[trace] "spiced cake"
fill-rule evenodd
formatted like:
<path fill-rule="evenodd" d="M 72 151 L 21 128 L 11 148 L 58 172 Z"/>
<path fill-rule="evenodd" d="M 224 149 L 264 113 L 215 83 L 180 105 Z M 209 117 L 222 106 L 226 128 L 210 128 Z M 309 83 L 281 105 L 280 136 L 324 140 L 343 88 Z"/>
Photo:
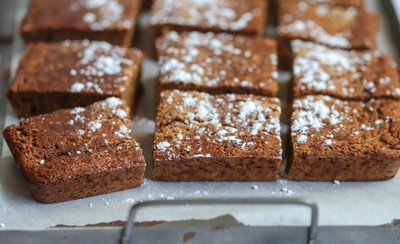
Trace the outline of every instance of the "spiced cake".
<path fill-rule="evenodd" d="M 156 128 L 153 149 L 154 164 L 153 173 L 153 179 L 159 181 L 275 181 L 282 156 L 279 119 L 281 112 L 281 105 L 279 99 L 260 96 L 231 94 L 215 95 L 194 91 L 187 91 L 169 90 L 161 92 L 161 101 L 157 108 Z"/>
<path fill-rule="evenodd" d="M 391 179 L 397 174 L 400 166 L 400 102 L 388 99 L 372 100 L 366 103 L 357 101 L 344 101 L 326 96 L 308 96 L 296 99 L 293 104 L 293 113 L 291 118 L 292 152 L 289 165 L 288 179 L 298 181 L 379 181 Z"/>
<path fill-rule="evenodd" d="M 134 102 L 140 86 L 140 79 L 141 63 L 144 55 L 140 50 L 122 48 L 105 42 L 82 40 L 84 41 L 66 41 L 59 43 L 30 43 L 21 59 L 13 82 L 6 92 L 7 97 L 12 106 L 17 117 L 28 117 L 46 113 L 61 109 L 71 108 L 89 105 L 97 101 L 103 100 L 109 97 L 118 97 L 124 99 L 130 108 L 134 110 Z"/>
<path fill-rule="evenodd" d="M 195 90 L 215 94 L 231 93 L 263 95 L 275 97 L 278 91 L 277 53 L 275 40 L 256 37 L 242 36 L 236 36 L 224 33 L 216 34 L 212 33 L 186 32 L 182 34 L 173 31 L 157 39 L 156 44 L 157 51 L 160 68 L 160 76 L 158 88 L 160 91 L 173 89 L 186 90 Z"/>
<path fill-rule="evenodd" d="M 35 199 L 40 202 L 47 203 L 55 203 L 118 191 L 140 186 L 145 169 L 145 161 L 138 143 L 130 136 L 131 124 L 128 106 L 119 98 L 112 97 L 83 108 L 79 107 L 66 110 L 60 110 L 47 114 L 34 117 L 21 121 L 19 125 L 10 125 L 3 131 L 3 135 L 12 153 L 19 168 L 24 176 Z"/>
<path fill-rule="evenodd" d="M 290 43 L 292 39 L 298 39 L 315 42 L 329 46 L 345 49 L 373 49 L 377 47 L 376 39 L 378 28 L 378 18 L 375 14 L 353 7 L 349 7 L 322 5 L 312 5 L 305 2 L 288 2 L 280 1 L 278 7 L 278 44 L 279 66 L 283 69 L 290 70 L 292 66 L 292 53 Z"/>
<path fill-rule="evenodd" d="M 166 34 L 170 31 L 183 32 L 188 31 L 211 32 L 223 32 L 235 34 L 258 36 L 262 36 L 263 34 L 266 15 L 267 1 L 261 0 L 204 0 L 200 1 L 196 0 L 154 0 L 151 12 L 150 24 L 151 24 L 153 38 Z"/>
<path fill-rule="evenodd" d="M 19 32 L 27 43 L 39 41 L 52 42 L 56 42 L 64 40 L 80 40 L 87 39 L 92 40 L 105 41 L 115 45 L 126 47 L 130 47 L 134 33 L 137 15 L 140 8 L 141 0 L 56 0 L 33 0 L 27 14 L 21 23 L 19 28 Z"/>
<path fill-rule="evenodd" d="M 352 51 L 335 48 L 331 48 L 316 43 L 293 40 L 291 44 L 294 56 L 293 71 L 293 89 L 294 97 L 299 97 L 307 95 L 327 95 L 345 100 L 353 100 L 366 101 L 372 98 L 386 98 L 400 100 L 400 87 L 399 76 L 396 69 L 396 65 L 390 57 L 378 51 L 366 50 L 361 51 L 351 50 Z"/>

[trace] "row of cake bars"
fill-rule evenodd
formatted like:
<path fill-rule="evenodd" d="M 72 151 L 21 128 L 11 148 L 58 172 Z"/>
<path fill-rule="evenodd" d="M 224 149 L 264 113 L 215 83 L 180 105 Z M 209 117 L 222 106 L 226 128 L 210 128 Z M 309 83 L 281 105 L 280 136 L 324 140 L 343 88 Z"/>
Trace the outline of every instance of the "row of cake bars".
<path fill-rule="evenodd" d="M 168 16 L 177 14 L 180 8 L 198 8 L 196 1 L 187 1 L 194 6 L 183 5 L 176 0 L 158 10 L 153 6 L 152 25 L 163 33 L 170 32 L 155 40 L 160 67 L 159 96 L 153 152 L 154 161 L 153 176 L 154 180 L 181 181 L 206 180 L 235 180 L 260 181 L 275 180 L 282 157 L 279 120 L 281 111 L 279 99 L 273 98 L 277 94 L 278 60 L 275 40 L 255 37 L 193 32 L 179 34 L 170 30 L 184 22 L 181 16 L 175 24 L 168 23 L 177 19 Z M 140 186 L 145 166 L 140 146 L 130 137 L 129 107 L 134 109 L 135 94 L 140 90 L 140 65 L 144 53 L 135 49 L 125 49 L 103 42 L 83 40 L 49 44 L 40 43 L 30 44 L 20 62 L 16 78 L 6 94 L 17 116 L 24 117 L 47 113 L 22 121 L 20 126 L 9 126 L 3 134 L 36 199 L 43 202 L 58 202 Z M 361 8 L 314 5 L 310 2 L 279 3 L 278 7 L 278 32 L 279 66 L 293 69 L 292 135 L 289 180 L 384 180 L 394 177 L 399 168 L 397 144 L 398 139 L 396 121 L 398 111 L 399 79 L 393 62 L 386 56 L 377 51 L 367 51 L 375 46 L 376 23 L 367 24 L 374 16 Z M 259 6 L 250 11 L 249 7 L 262 1 L 247 1 L 242 20 L 231 23 L 228 28 L 259 29 L 252 21 L 266 14 Z M 197 14 L 185 24 L 204 32 L 201 12 L 188 11 Z M 213 14 L 218 16 L 222 2 L 217 1 Z M 218 22 L 220 32 L 230 19 Z M 255 95 L 217 95 L 227 93 L 243 93 Z M 21 25 L 29 29 L 29 17 Z M 95 20 L 91 28 L 100 28 Z M 333 28 L 340 22 L 342 28 Z M 303 42 L 296 38 L 315 42 Z M 341 49 L 363 49 L 358 51 Z M 156 1 L 155 5 L 166 1 Z"/>
<path fill-rule="evenodd" d="M 141 149 L 131 137 L 130 112 L 127 103 L 134 101 L 138 88 L 139 67 L 143 54 L 138 50 L 121 48 L 104 42 L 67 41 L 53 44 L 30 44 L 21 60 L 15 80 L 6 93 L 17 115 L 31 117 L 20 122 L 19 126 L 12 125 L 6 128 L 3 134 L 36 199 L 43 202 L 58 202 L 132 187 L 140 185 L 145 167 Z M 277 87 L 277 67 L 276 46 L 274 40 L 224 34 L 179 33 L 171 32 L 157 40 L 160 68 L 160 80 L 155 133 L 153 179 L 167 181 L 193 181 L 204 180 L 227 181 L 274 181 L 282 159 L 280 125 L 281 105 L 279 99 L 266 96 L 239 94 L 225 94 L 231 92 L 275 95 Z M 393 62 L 386 56 L 377 51 L 349 51 L 329 48 L 315 43 L 293 40 L 292 45 L 294 55 L 293 77 L 292 136 L 289 176 L 290 180 L 341 181 L 360 181 L 385 180 L 394 177 L 399 167 L 399 93 L 399 78 Z M 86 190 L 75 191 L 74 184 L 82 184 L 83 180 L 87 185 Z M 89 106 L 65 110 L 57 109 L 91 104 L 96 100 L 106 99 Z M 125 183 L 108 187 L 103 184 L 117 180 Z M 61 189 L 62 194 L 47 194 Z M 204 90 L 208 92 L 186 91 L 194 89 Z M 32 117 L 39 112 L 47 114 Z"/>

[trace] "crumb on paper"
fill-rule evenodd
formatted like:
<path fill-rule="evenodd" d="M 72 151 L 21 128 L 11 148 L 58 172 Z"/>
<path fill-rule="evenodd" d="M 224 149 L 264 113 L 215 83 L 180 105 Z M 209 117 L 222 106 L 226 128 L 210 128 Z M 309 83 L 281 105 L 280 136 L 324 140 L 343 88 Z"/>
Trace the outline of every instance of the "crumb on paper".
<path fill-rule="evenodd" d="M 293 191 L 286 188 L 282 188 L 280 191 L 284 193 L 288 196 L 291 196 L 295 193 Z"/>
<path fill-rule="evenodd" d="M 255 190 L 259 188 L 257 187 L 259 186 L 256 185 L 252 186 L 252 189 L 256 189 Z"/>
<path fill-rule="evenodd" d="M 341 182 L 337 180 L 334 180 L 333 183 L 334 186 L 336 186 L 340 185 Z"/>

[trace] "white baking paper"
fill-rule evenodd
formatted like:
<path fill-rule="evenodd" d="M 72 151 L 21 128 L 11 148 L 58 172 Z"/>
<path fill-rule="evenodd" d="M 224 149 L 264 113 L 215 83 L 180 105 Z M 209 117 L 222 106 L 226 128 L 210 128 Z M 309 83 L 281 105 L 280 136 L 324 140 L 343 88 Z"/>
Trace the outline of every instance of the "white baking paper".
<path fill-rule="evenodd" d="M 5 142 L 0 169 L 0 221 L 6 229 L 40 229 L 60 224 L 67 225 L 83 225 L 127 219 L 128 211 L 133 204 L 143 201 L 159 199 L 226 198 L 304 198 L 316 202 L 320 210 L 319 223 L 323 225 L 378 225 L 390 223 L 394 219 L 400 219 L 400 175 L 389 181 L 381 182 L 339 183 L 325 182 L 288 182 L 284 177 L 275 182 L 204 182 L 170 183 L 152 181 L 152 146 L 155 126 L 154 119 L 155 86 L 158 76 L 158 66 L 156 61 L 148 57 L 144 60 L 142 81 L 145 89 L 138 108 L 138 113 L 132 123 L 134 138 L 141 144 L 147 165 L 143 186 L 134 189 L 78 200 L 54 204 L 42 204 L 34 200 Z M 308 225 L 310 212 L 306 207 L 219 206 L 211 206 L 157 207 L 140 211 L 137 217 L 137 221 L 201 219 L 209 219 L 229 213 L 239 221 L 247 225 Z M 146 53 L 150 52 L 148 23 L 149 13 L 141 14 L 139 21 L 140 37 L 136 45 L 142 48 Z M 288 128 L 287 122 L 288 117 L 285 112 L 287 91 L 290 74 L 280 72 L 280 97 L 283 101 L 282 131 L 285 138 Z M 381 49 L 390 54 L 395 54 L 392 43 L 388 36 L 388 28 L 384 18 L 381 18 L 378 42 Z M 13 66 L 15 67 L 23 50 L 23 43 L 18 39 L 14 46 Z M 9 106 L 5 125 L 19 123 Z M 378 1 L 366 1 L 368 9 L 379 13 Z M 19 0 L 20 10 L 17 16 L 18 20 L 23 16 L 27 0 Z M 399 61 L 398 56 L 394 56 L 395 61 Z"/>

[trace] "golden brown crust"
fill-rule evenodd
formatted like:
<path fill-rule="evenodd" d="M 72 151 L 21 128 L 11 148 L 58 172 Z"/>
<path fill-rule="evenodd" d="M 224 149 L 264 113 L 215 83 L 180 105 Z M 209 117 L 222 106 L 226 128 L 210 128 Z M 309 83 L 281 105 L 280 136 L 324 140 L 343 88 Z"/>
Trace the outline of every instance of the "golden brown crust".
<path fill-rule="evenodd" d="M 31 4 L 28 13 L 19 27 L 19 32 L 24 38 L 26 42 L 39 41 L 44 41 L 55 42 L 68 39 L 75 40 L 81 40 L 85 39 L 106 41 L 115 45 L 129 47 L 133 36 L 136 19 L 140 8 L 140 0 L 115 0 L 109 1 L 105 4 L 98 4 L 95 2 L 76 0 L 60 0 L 56 1 L 50 0 L 34 0 Z"/>
<path fill-rule="evenodd" d="M 263 36 L 264 25 L 266 18 L 267 1 L 261 0 L 254 0 L 250 1 L 244 0 L 216 0 L 200 2 L 196 1 L 176 0 L 177 1 L 155 0 L 152 7 L 152 13 L 151 22 L 153 37 L 155 38 L 164 34 L 169 31 L 183 32 L 188 31 L 211 32 L 219 33 L 222 32 L 246 35 Z"/>
<path fill-rule="evenodd" d="M 179 34 L 175 32 L 170 32 L 165 36 L 157 39 L 156 43 L 157 51 L 160 67 L 160 79 L 159 90 L 166 90 L 174 89 L 185 90 L 194 90 L 217 94 L 230 93 L 263 95 L 275 97 L 278 91 L 278 82 L 276 42 L 272 39 L 265 39 L 256 37 L 238 36 L 223 33 L 219 34 L 209 33 L 205 34 L 194 32 Z"/>
<path fill-rule="evenodd" d="M 186 181 L 195 180 L 274 180 L 281 160 L 281 147 L 279 118 L 281 113 L 279 100 L 275 98 L 270 98 L 248 95 L 217 95 L 213 96 L 206 93 L 192 92 L 162 91 L 161 100 L 157 110 L 155 141 L 153 148 L 154 165 L 153 176 L 156 180 Z M 234 170 L 233 165 L 241 164 L 239 172 Z M 250 170 L 242 175 L 244 169 Z M 189 172 L 196 172 L 190 176 Z M 197 168 L 190 169 L 191 165 Z M 210 170 L 216 173 L 209 174 Z"/>
<path fill-rule="evenodd" d="M 123 101 L 117 98 L 109 98 L 104 101 L 96 103 L 84 108 L 77 108 L 70 110 L 60 110 L 52 113 L 34 117 L 21 121 L 19 126 L 12 125 L 3 130 L 3 135 L 22 173 L 26 179 L 36 199 L 43 202 L 52 202 L 63 201 L 95 195 L 120 189 L 126 189 L 126 187 L 117 182 L 112 184 L 103 184 L 118 179 L 120 174 L 121 180 L 130 181 L 128 185 L 132 187 L 140 182 L 144 172 L 145 164 L 141 148 L 129 135 L 131 128 L 129 116 L 129 109 Z M 102 185 L 101 189 L 91 188 L 95 186 L 93 180 Z M 81 191 L 76 192 L 78 181 L 81 185 Z M 126 172 L 130 172 L 129 177 L 136 176 L 132 179 L 127 178 Z M 103 175 L 103 181 L 98 177 Z"/>
<path fill-rule="evenodd" d="M 332 180 L 355 181 L 387 180 L 395 176 L 400 166 L 400 136 L 398 132 L 400 127 L 400 102 L 392 100 L 372 100 L 368 103 L 358 102 L 345 102 L 325 96 L 308 96 L 300 99 L 295 99 L 293 106 L 292 125 L 292 139 L 293 155 L 288 178 L 294 180 L 308 180 L 319 181 Z"/>
<path fill-rule="evenodd" d="M 279 159 L 271 159 L 255 157 L 214 157 L 212 158 L 196 158 L 171 161 L 158 161 L 154 162 L 153 176 L 153 180 L 162 181 L 168 181 L 172 182 L 177 181 L 260 181 L 275 181 L 277 177 L 277 173 L 281 160 Z"/>
<path fill-rule="evenodd" d="M 345 100 L 356 100 L 367 101 L 372 98 L 378 99 L 384 98 L 400 100 L 400 82 L 395 63 L 389 56 L 377 51 L 366 50 L 360 51 L 353 51 L 329 48 L 325 46 L 310 42 L 305 42 L 298 40 L 292 40 L 292 49 L 294 54 L 293 75 L 293 85 L 294 97 L 299 97 L 307 95 L 327 95 Z"/>
<path fill-rule="evenodd" d="M 16 76 L 6 94 L 18 117 L 28 117 L 53 111 L 60 109 L 71 108 L 78 106 L 86 106 L 112 96 L 121 97 L 132 97 L 137 83 L 142 61 L 144 54 L 138 49 L 126 49 L 111 45 L 105 42 L 73 41 L 66 41 L 59 43 L 41 43 L 29 44 L 19 63 Z M 129 90 L 132 94 L 126 94 Z"/>

